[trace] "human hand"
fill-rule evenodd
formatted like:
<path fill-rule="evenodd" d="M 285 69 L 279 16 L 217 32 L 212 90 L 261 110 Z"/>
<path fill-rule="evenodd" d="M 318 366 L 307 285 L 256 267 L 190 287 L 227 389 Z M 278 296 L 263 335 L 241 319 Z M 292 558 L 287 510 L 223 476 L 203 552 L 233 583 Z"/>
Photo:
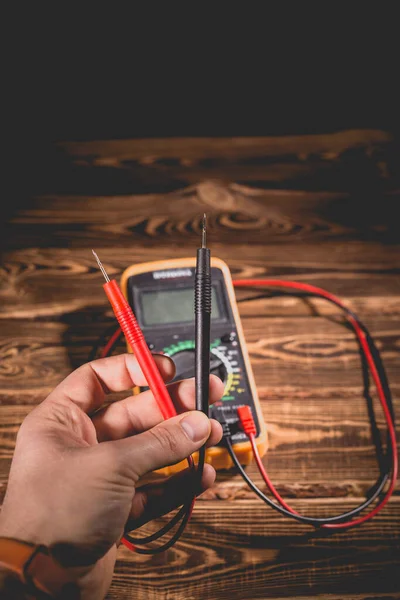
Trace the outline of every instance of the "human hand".
<path fill-rule="evenodd" d="M 147 385 L 134 355 L 124 354 L 94 361 L 84 365 L 71 374 L 38 406 L 25 419 L 19 431 L 6 494 L 0 518 L 0 535 L 46 545 L 59 560 L 67 566 L 80 567 L 77 582 L 83 599 L 100 598 L 105 595 L 111 582 L 116 556 L 117 545 L 126 528 L 132 529 L 179 506 L 187 495 L 190 473 L 172 477 L 164 483 L 135 489 L 138 480 L 147 473 L 182 460 L 204 445 L 216 445 L 223 434 L 218 423 L 193 409 L 195 404 L 194 380 L 186 380 L 168 385 L 178 416 L 163 422 L 161 413 L 150 390 L 103 407 L 106 392 L 127 390 L 135 385 Z M 174 375 L 174 363 L 166 356 L 154 356 L 164 380 L 171 380 Z M 216 377 L 210 376 L 210 403 L 222 397 L 223 383 Z M 206 463 L 202 480 L 203 491 L 211 486 L 215 478 L 215 470 Z"/>

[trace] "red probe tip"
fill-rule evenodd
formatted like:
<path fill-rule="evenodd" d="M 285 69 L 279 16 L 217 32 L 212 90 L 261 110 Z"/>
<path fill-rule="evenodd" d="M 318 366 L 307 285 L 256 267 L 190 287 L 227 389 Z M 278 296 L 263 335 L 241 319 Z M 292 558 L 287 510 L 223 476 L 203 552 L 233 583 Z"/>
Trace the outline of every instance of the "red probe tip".
<path fill-rule="evenodd" d="M 96 252 L 92 249 L 92 252 L 95 257 L 99 267 L 107 283 L 111 282 L 110 281 L 110 280 L 107 273 L 104 268 Z"/>

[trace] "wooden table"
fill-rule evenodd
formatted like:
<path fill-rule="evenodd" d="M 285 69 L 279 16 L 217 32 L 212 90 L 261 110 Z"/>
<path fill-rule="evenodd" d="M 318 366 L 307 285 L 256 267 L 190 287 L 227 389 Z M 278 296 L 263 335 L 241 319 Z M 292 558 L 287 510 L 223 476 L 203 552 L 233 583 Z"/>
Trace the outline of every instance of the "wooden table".
<path fill-rule="evenodd" d="M 90 250 L 95 247 L 111 275 L 118 277 L 127 265 L 143 261 L 193 255 L 198 244 L 201 214 L 207 211 L 211 252 L 227 261 L 235 277 L 276 277 L 317 284 L 340 296 L 367 323 L 381 350 L 399 412 L 400 390 L 400 264 L 397 208 L 399 183 L 398 149 L 390 134 L 382 131 L 348 131 L 325 135 L 272 138 L 158 139 L 58 144 L 38 170 L 35 196 L 12 205 L 2 237 L 0 349 L 1 488 L 4 493 L 17 430 L 23 418 L 64 376 L 87 359 L 91 347 L 113 320 L 101 288 L 102 280 Z M 192 521 L 181 541 L 164 555 L 138 558 L 121 547 L 109 598 L 168 599 L 342 598 L 399 598 L 400 499 L 396 494 L 382 513 L 363 527 L 326 537 L 282 517 L 264 506 L 234 473 L 220 473 L 215 486 L 198 501 Z M 269 435 L 268 468 L 273 481 L 298 511 L 311 515 L 333 514 L 358 504 L 378 473 L 362 386 L 359 354 L 352 333 L 343 327 L 340 314 L 327 303 L 284 296 L 240 303 L 240 310 Z M 377 406 L 378 424 L 383 427 L 382 412 Z"/>

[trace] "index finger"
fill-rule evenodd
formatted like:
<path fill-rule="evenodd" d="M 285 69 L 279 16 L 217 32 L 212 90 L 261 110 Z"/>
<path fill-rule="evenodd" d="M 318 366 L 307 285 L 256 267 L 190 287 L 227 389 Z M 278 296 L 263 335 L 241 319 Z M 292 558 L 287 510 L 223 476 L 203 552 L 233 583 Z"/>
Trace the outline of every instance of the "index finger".
<path fill-rule="evenodd" d="M 105 396 L 108 392 L 115 392 L 124 391 L 136 386 L 146 386 L 147 382 L 134 355 L 126 353 L 93 361 L 83 365 L 73 372 L 56 387 L 45 401 L 53 402 L 60 398 L 70 400 L 88 414 L 93 413 L 104 404 Z M 169 381 L 175 376 L 175 365 L 169 357 L 161 355 L 154 355 L 154 359 L 164 381 Z"/>

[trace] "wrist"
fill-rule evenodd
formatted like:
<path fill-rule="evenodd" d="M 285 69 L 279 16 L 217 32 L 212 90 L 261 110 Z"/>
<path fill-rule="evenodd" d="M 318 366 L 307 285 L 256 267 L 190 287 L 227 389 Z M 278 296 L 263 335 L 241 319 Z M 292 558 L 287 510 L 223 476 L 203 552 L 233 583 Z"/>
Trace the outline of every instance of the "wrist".
<path fill-rule="evenodd" d="M 78 579 L 88 570 L 84 568 L 65 568 L 54 558 L 46 547 L 11 538 L 0 537 L 0 567 L 2 574 L 3 586 L 0 590 L 8 592 L 14 590 L 23 593 L 22 598 L 43 598 L 75 598 L 79 589 Z"/>

